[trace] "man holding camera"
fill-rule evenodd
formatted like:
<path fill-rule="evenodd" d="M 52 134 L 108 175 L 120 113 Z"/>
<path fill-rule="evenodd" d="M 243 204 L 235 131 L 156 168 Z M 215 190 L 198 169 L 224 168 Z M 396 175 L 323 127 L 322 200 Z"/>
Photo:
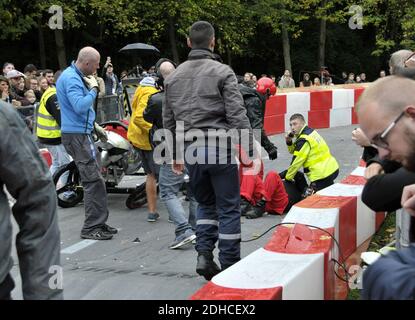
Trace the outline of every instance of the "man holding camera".
<path fill-rule="evenodd" d="M 99 67 L 100 55 L 98 51 L 91 47 L 85 47 L 79 51 L 77 61 L 72 63 L 61 75 L 56 85 L 58 101 L 61 108 L 61 140 L 68 154 L 72 156 L 79 171 L 84 191 L 85 214 L 86 218 L 81 233 L 81 239 L 107 240 L 112 238 L 113 234 L 117 233 L 117 229 L 111 227 L 106 224 L 108 218 L 107 197 L 105 182 L 101 174 L 99 152 L 93 141 L 92 132 L 95 128 L 97 135 L 103 139 L 105 138 L 105 131 L 94 123 L 95 119 L 94 103 L 99 91 L 97 80 L 92 76 Z"/>
<path fill-rule="evenodd" d="M 291 130 L 285 137 L 288 150 L 294 156 L 288 169 L 280 174 L 281 178 L 288 182 L 293 182 L 300 193 L 306 196 L 332 185 L 339 172 L 339 166 L 335 158 L 331 155 L 330 150 L 324 139 L 313 129 L 306 125 L 304 117 L 300 114 L 295 114 L 290 117 L 290 126 Z M 303 166 L 304 172 L 311 183 L 309 187 L 303 173 L 298 170 Z"/>

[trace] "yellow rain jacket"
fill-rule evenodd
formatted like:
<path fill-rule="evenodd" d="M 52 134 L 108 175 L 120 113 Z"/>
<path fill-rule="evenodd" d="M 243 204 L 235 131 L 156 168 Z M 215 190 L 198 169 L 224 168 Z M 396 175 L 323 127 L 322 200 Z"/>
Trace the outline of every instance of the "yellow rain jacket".
<path fill-rule="evenodd" d="M 141 86 L 141 85 L 137 87 L 134 95 L 132 105 L 132 114 L 129 125 L 127 136 L 128 140 L 138 149 L 150 151 L 152 148 L 149 137 L 149 132 L 152 127 L 152 123 L 150 123 L 144 120 L 143 115 L 144 110 L 146 107 L 150 96 L 158 92 L 158 90 L 151 86 Z"/>

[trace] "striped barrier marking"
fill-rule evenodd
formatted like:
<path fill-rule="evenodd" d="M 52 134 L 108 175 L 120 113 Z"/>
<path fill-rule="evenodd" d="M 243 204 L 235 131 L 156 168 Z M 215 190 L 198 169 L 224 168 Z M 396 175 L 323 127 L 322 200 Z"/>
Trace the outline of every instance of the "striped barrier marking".
<path fill-rule="evenodd" d="M 374 213 L 361 202 L 361 194 L 366 180 L 363 176 L 365 168 L 357 168 L 340 183 L 337 183 L 307 198 L 293 206 L 282 222 L 291 224 L 277 226 L 273 235 L 263 249 L 259 249 L 233 266 L 216 276 L 206 285 L 197 291 L 191 298 L 196 299 L 261 299 L 265 300 L 276 299 L 334 299 L 336 291 L 336 280 L 334 272 L 337 268 L 333 259 L 340 260 L 338 246 L 327 232 L 334 236 L 338 241 L 344 260 L 356 251 L 357 247 L 373 235 L 384 219 L 386 213 Z M 366 164 L 360 161 L 360 167 Z M 321 228 L 321 230 L 310 226 Z"/>
<path fill-rule="evenodd" d="M 267 102 L 264 127 L 268 134 L 275 134 L 289 131 L 289 119 L 292 114 L 297 113 L 302 113 L 310 127 L 315 128 L 326 128 L 349 125 L 358 123 L 355 107 L 355 105 L 364 88 L 354 88 L 350 89 L 330 89 L 318 91 L 303 91 L 280 93 L 270 98 Z"/>
<path fill-rule="evenodd" d="M 324 299 L 324 283 L 323 279 L 324 265 L 323 261 L 324 257 L 323 253 L 311 254 L 289 254 L 273 252 L 260 248 L 249 255 L 239 262 L 217 275 L 211 280 L 212 284 L 220 288 L 233 288 L 236 293 L 240 290 L 255 290 L 250 297 L 245 297 L 245 299 L 263 299 L 263 295 L 270 295 L 269 290 L 273 290 L 276 297 L 278 292 L 282 290 L 282 299 L 286 300 L 295 299 Z M 197 293 L 191 297 L 194 299 L 201 298 L 206 299 L 213 298 L 213 296 L 207 295 L 199 295 Z M 308 284 L 309 289 L 304 291 L 300 283 L 304 281 Z M 262 293 L 263 288 L 268 290 Z"/>
<path fill-rule="evenodd" d="M 338 249 L 332 238 L 328 233 L 332 235 L 336 232 L 334 228 L 329 228 L 322 230 L 308 227 L 301 224 L 295 224 L 293 225 L 286 225 L 278 226 L 271 239 L 265 247 L 266 250 L 283 253 L 298 254 L 305 254 L 324 253 L 324 270 L 323 275 L 324 295 L 324 299 L 331 300 L 335 298 L 335 279 L 334 270 L 337 266 L 332 259 L 333 257 L 338 260 L 336 253 Z"/>
<path fill-rule="evenodd" d="M 330 228 L 334 230 L 334 233 L 330 233 L 337 239 L 335 240 L 339 241 L 339 217 L 340 215 L 339 208 L 308 208 L 293 206 L 287 215 L 283 220 L 283 223 L 297 223 L 307 225 L 312 225 L 324 229 L 328 230 Z M 339 260 L 339 254 L 337 246 L 334 245 L 332 255 L 335 259 Z"/>

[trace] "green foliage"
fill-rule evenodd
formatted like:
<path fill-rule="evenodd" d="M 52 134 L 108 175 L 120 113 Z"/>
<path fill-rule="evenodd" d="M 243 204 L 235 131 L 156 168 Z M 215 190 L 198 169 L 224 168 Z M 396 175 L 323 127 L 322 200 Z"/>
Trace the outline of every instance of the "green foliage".
<path fill-rule="evenodd" d="M 393 213 L 388 213 L 384 221 L 379 229 L 372 238 L 369 245 L 367 251 L 376 251 L 389 244 L 394 238 L 394 234 L 396 226 L 396 212 L 391 212 Z M 347 298 L 347 300 L 360 300 L 360 293 L 361 293 L 359 289 L 354 289 L 349 291 Z"/>
<path fill-rule="evenodd" d="M 365 0 L 360 2 L 364 10 L 364 25 L 373 25 L 376 29 L 376 46 L 372 53 L 373 55 L 377 56 L 387 52 L 391 52 L 403 48 L 413 48 L 415 44 L 415 21 L 414 17 L 415 11 L 415 2 L 412 0 Z"/>
<path fill-rule="evenodd" d="M 197 20 L 208 20 L 215 26 L 217 44 L 216 51 L 227 58 L 232 58 L 232 66 L 237 69 L 243 69 L 261 73 L 279 73 L 284 66 L 282 62 L 281 31 L 282 24 L 286 27 L 290 40 L 292 65 L 294 74 L 301 70 L 316 70 L 317 66 L 319 48 L 320 20 L 327 20 L 326 56 L 325 60 L 331 71 L 365 71 L 369 74 L 377 74 L 378 70 L 385 68 L 386 61 L 390 53 L 403 47 L 412 49 L 415 45 L 415 0 L 212 0 L 40 0 L 0 0 L 0 39 L 9 41 L 16 53 L 20 53 L 18 42 L 24 40 L 32 50 L 24 51 L 23 56 L 37 55 L 38 50 L 37 27 L 42 27 L 45 36 L 46 52 L 56 54 L 54 32 L 48 28 L 48 22 L 51 16 L 47 9 L 52 5 L 60 5 L 63 9 L 63 34 L 68 55 L 72 57 L 81 45 L 90 44 L 112 56 L 124 45 L 131 42 L 143 42 L 155 45 L 161 50 L 163 55 L 170 56 L 174 50 L 182 61 L 187 54 L 186 38 L 190 25 Z M 363 7 L 364 26 L 362 31 L 348 29 L 349 7 L 355 4 Z M 0 58 L 7 60 L 8 52 L 2 52 Z M 172 42 L 171 26 L 174 30 Z M 124 58 L 120 63 L 127 63 Z"/>
<path fill-rule="evenodd" d="M 31 1 L 21 1 L 17 2 L 12 0 L 0 0 L 0 40 L 9 39 L 14 40 L 18 40 L 21 36 L 23 34 L 27 33 L 32 27 L 36 25 L 35 19 L 36 17 L 36 12 L 33 12 L 33 6 Z"/>

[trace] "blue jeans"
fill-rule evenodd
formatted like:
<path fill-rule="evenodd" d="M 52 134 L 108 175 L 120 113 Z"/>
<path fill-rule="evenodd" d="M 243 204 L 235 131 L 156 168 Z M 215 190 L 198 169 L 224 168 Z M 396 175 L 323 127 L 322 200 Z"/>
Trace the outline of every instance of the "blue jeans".
<path fill-rule="evenodd" d="M 71 162 L 71 159 L 69 155 L 66 151 L 62 143 L 58 145 L 48 145 L 46 146 L 48 150 L 51 154 L 52 159 L 52 163 L 50 169 L 50 171 L 52 175 L 58 170 L 65 165 Z"/>
<path fill-rule="evenodd" d="M 216 157 L 217 164 L 209 164 L 205 161 L 206 164 L 186 164 L 190 178 L 190 184 L 195 197 L 198 202 L 196 234 L 197 238 L 196 248 L 197 252 L 213 252 L 216 243 L 218 240 L 219 256 L 219 260 L 223 270 L 240 260 L 240 242 L 241 238 L 240 209 L 240 191 L 238 167 L 230 162 L 232 155 L 228 154 L 227 164 L 219 164 L 220 150 L 214 147 L 197 147 L 190 151 L 201 159 L 211 159 Z"/>
<path fill-rule="evenodd" d="M 58 145 L 48 145 L 46 146 L 48 150 L 51 154 L 52 159 L 52 163 L 50 169 L 51 175 L 53 176 L 56 171 L 57 171 L 72 161 L 72 160 L 62 143 Z M 59 181 L 60 184 L 65 184 L 69 174 L 69 171 L 62 175 Z M 65 191 L 63 194 L 64 197 L 69 197 L 74 192 L 70 191 Z"/>
<path fill-rule="evenodd" d="M 171 164 L 164 164 L 160 168 L 159 177 L 160 198 L 166 206 L 169 213 L 170 218 L 173 222 L 176 228 L 175 231 L 176 237 L 183 233 L 188 229 L 195 229 L 196 225 L 196 211 L 198 205 L 189 188 L 188 187 L 189 209 L 189 217 L 187 220 L 185 212 L 180 199 L 178 199 L 177 195 L 184 182 L 184 174 L 179 175 L 175 174 L 172 170 Z"/>

